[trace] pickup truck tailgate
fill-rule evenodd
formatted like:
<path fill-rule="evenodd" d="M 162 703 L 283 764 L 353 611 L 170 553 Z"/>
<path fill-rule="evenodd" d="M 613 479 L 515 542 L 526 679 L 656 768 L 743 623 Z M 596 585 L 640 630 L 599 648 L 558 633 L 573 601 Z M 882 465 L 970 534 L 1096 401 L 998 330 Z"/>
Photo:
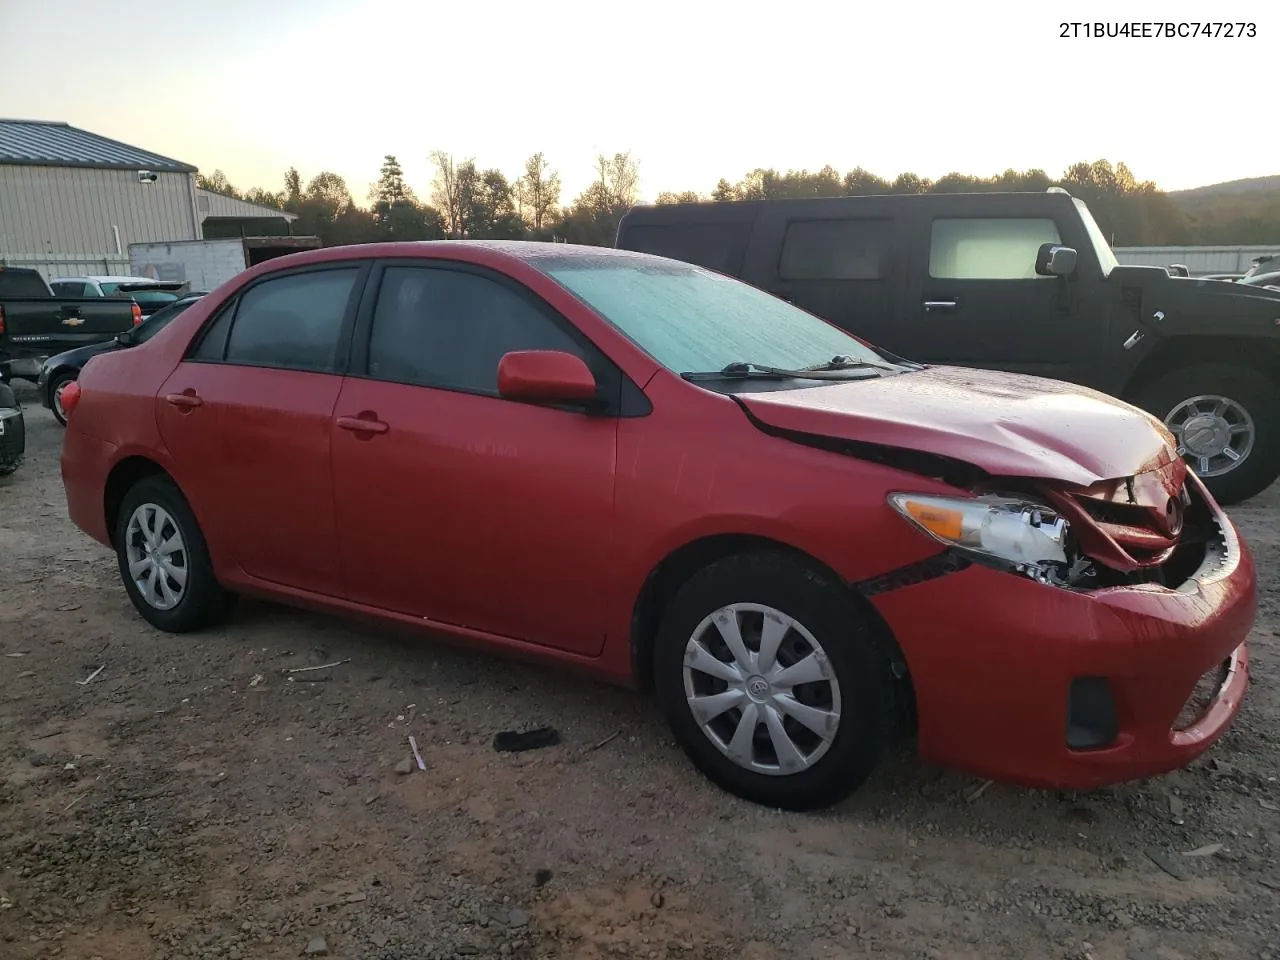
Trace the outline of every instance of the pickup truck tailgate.
<path fill-rule="evenodd" d="M 6 298 L 0 302 L 4 312 L 4 330 L 13 351 L 30 352 L 60 352 L 80 345 L 105 341 L 135 326 L 141 319 L 140 309 L 130 300 L 105 298 Z"/>

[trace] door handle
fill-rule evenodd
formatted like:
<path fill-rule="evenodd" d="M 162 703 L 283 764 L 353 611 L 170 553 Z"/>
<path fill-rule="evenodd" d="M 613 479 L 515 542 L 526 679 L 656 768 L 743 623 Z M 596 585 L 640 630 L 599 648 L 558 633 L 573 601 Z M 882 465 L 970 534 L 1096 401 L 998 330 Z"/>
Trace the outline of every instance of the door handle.
<path fill-rule="evenodd" d="M 336 423 L 339 428 L 357 433 L 383 434 L 387 432 L 389 428 L 387 423 L 372 418 L 352 417 L 343 416 L 337 418 Z"/>
<path fill-rule="evenodd" d="M 948 310 L 956 308 L 959 303 L 955 300 L 926 300 L 923 304 L 926 311 L 943 310 Z"/>
<path fill-rule="evenodd" d="M 165 396 L 165 401 L 176 407 L 183 408 L 193 408 L 201 406 L 203 402 L 202 399 L 193 392 L 183 392 L 185 393 L 169 394 Z"/>

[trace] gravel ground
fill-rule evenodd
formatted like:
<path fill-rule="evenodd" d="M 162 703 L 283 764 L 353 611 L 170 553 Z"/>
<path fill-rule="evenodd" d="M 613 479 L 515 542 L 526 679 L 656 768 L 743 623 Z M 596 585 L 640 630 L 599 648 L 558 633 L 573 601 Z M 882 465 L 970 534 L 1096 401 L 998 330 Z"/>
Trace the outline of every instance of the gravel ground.
<path fill-rule="evenodd" d="M 10 960 L 56 957 L 106 960 L 329 957 L 368 960 L 486 957 L 893 958 L 1124 960 L 1280 959 L 1280 717 L 1277 565 L 1279 489 L 1235 511 L 1263 572 L 1261 616 L 1253 637 L 1254 683 L 1241 718 L 1223 742 L 1190 769 L 1140 784 L 1076 795 L 991 786 L 899 756 L 841 808 L 818 815 L 784 815 L 740 802 L 705 783 L 676 750 L 651 701 L 575 677 L 449 649 L 430 641 L 263 604 L 245 603 L 227 628 L 181 639 L 159 634 L 133 614 L 110 556 L 67 521 L 58 470 L 62 429 L 28 392 L 29 458 L 15 476 L 0 483 L 0 957 Z M 494 752 L 495 732 L 541 725 L 560 730 L 562 744 L 521 755 Z M 407 773 L 407 735 L 416 735 L 428 769 Z M 289 675 L 285 669 L 334 662 L 341 666 Z"/>

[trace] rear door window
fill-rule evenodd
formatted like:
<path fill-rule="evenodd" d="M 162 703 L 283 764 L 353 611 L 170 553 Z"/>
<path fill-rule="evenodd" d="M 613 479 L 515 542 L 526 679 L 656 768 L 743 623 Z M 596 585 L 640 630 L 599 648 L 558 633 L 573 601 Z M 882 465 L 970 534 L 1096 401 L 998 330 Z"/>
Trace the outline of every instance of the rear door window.
<path fill-rule="evenodd" d="M 887 274 L 887 261 L 891 245 L 893 221 L 885 219 L 849 219 L 845 220 L 798 220 L 788 224 L 783 240 L 778 271 L 782 280 L 880 280 Z"/>
<path fill-rule="evenodd" d="M 932 225 L 929 274 L 936 279 L 971 280 L 1036 280 L 1035 264 L 1039 247 L 1045 243 L 1061 243 L 1060 233 L 1054 221 L 1047 218 L 950 218 L 935 220 Z"/>
<path fill-rule="evenodd" d="M 237 303 L 223 309 L 204 333 L 191 359 L 315 372 L 336 372 L 341 338 L 359 272 L 357 266 L 292 274 L 259 282 L 240 295 Z"/>

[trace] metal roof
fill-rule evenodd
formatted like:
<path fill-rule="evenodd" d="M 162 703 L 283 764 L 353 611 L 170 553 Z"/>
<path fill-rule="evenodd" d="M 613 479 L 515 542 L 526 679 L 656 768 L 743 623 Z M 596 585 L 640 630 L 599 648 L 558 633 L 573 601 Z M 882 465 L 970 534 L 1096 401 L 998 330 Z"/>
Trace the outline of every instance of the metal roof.
<path fill-rule="evenodd" d="M 64 122 L 0 119 L 0 164 L 39 166 L 62 166 L 144 170 L 167 172 L 195 172 L 196 167 L 70 126 Z"/>

